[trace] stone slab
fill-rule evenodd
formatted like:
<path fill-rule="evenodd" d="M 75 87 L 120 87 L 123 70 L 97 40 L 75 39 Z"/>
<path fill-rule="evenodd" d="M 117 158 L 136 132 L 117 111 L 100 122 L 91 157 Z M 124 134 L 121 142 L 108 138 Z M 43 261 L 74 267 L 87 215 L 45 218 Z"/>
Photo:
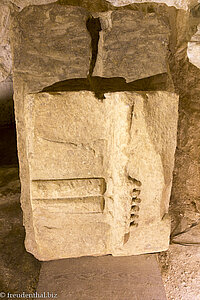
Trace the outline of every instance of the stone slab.
<path fill-rule="evenodd" d="M 41 6 L 28 6 L 20 12 L 15 15 L 12 22 L 12 48 L 14 64 L 14 77 L 17 72 L 20 76 L 25 78 L 26 87 L 29 92 L 36 92 L 41 90 L 45 87 L 59 81 L 75 78 L 86 78 L 88 74 L 89 70 L 91 55 L 91 51 L 90 47 L 91 39 L 86 27 L 86 24 L 89 14 L 84 8 L 72 6 L 61 6 L 57 4 L 49 4 Z"/>
<path fill-rule="evenodd" d="M 37 291 L 38 295 L 48 291 L 53 294 L 58 294 L 56 299 L 61 300 L 114 300 L 128 299 L 135 300 L 145 300 L 149 299 L 158 300 L 166 300 L 166 298 L 159 267 L 155 255 L 140 255 L 142 256 L 118 257 L 118 258 L 110 256 L 96 257 L 85 257 L 73 259 L 67 259 L 42 263 L 39 281 Z"/>
<path fill-rule="evenodd" d="M 153 13 L 146 14 L 142 12 L 127 10 L 123 10 L 121 11 L 112 11 L 100 14 L 99 14 L 102 31 L 99 32 L 100 36 L 97 59 L 93 74 L 93 75 L 107 78 L 118 77 L 122 77 L 126 79 L 127 83 L 144 78 L 149 77 L 168 72 L 167 58 L 168 54 L 169 33 L 169 28 L 162 18 Z"/>

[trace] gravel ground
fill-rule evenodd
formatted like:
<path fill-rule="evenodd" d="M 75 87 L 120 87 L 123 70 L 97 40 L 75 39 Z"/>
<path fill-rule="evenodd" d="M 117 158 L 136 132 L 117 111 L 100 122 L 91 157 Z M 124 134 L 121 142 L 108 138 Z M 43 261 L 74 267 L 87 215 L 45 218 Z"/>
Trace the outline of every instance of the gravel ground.
<path fill-rule="evenodd" d="M 162 275 L 167 297 L 168 300 L 200 300 L 200 251 L 199 247 L 195 246 L 185 246 L 176 244 L 170 245 L 169 250 L 160 254 L 159 257 L 162 268 Z"/>

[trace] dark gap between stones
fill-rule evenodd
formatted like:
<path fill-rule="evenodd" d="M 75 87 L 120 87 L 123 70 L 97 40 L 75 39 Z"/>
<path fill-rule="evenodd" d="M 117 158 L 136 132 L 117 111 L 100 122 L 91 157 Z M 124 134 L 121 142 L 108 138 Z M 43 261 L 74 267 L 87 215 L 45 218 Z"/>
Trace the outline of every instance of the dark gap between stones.
<path fill-rule="evenodd" d="M 91 38 L 92 57 L 90 64 L 89 75 L 89 82 L 91 77 L 96 63 L 98 52 L 99 33 L 101 30 L 101 26 L 100 19 L 98 18 L 91 17 L 87 20 L 86 25 L 87 29 L 90 34 Z"/>
<path fill-rule="evenodd" d="M 85 90 L 89 91 L 91 89 L 90 86 L 89 80 L 86 78 L 82 78 L 78 79 L 71 79 L 63 81 L 60 81 L 52 85 L 46 87 L 40 92 L 54 92 L 71 91 L 78 91 Z"/>
<path fill-rule="evenodd" d="M 108 78 L 94 77 L 87 78 L 73 79 L 58 82 L 50 86 L 44 88 L 41 92 L 54 92 L 75 91 L 80 91 L 85 90 L 94 92 L 95 96 L 99 99 L 104 99 L 104 94 L 109 92 L 138 91 L 144 91 L 169 90 L 169 77 L 167 73 L 164 73 L 153 76 L 127 83 L 125 79 L 121 77 Z"/>

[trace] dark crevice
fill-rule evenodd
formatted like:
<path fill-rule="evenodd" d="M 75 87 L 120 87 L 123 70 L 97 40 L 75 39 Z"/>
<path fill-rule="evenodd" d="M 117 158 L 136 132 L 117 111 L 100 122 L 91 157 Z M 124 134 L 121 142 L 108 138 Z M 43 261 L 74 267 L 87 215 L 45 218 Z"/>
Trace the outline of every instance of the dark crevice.
<path fill-rule="evenodd" d="M 168 75 L 169 74 L 165 73 L 164 74 L 160 74 L 153 76 L 141 79 L 128 83 L 126 83 L 126 80 L 122 77 L 105 78 L 97 77 L 92 77 L 91 82 L 92 80 L 92 87 L 95 92 L 95 96 L 100 99 L 103 99 L 104 94 L 110 92 L 136 91 L 147 91 L 166 90 L 170 90 L 170 80 Z M 172 90 L 174 88 L 172 87 L 171 87 Z"/>
<path fill-rule="evenodd" d="M 71 79 L 63 81 L 60 81 L 44 88 L 41 92 L 55 92 L 72 91 L 77 91 L 86 90 L 90 90 L 90 86 L 89 81 L 87 78 L 81 78 L 77 79 Z"/>
<path fill-rule="evenodd" d="M 100 20 L 101 19 L 92 17 L 88 19 L 86 25 L 88 31 L 89 31 L 91 38 L 92 60 L 91 58 L 89 73 L 89 81 L 92 74 L 96 63 L 98 52 L 99 32 L 101 31 L 101 25 Z"/>
<path fill-rule="evenodd" d="M 142 79 L 127 83 L 125 79 L 121 77 L 107 78 L 95 77 L 75 79 L 72 79 L 59 82 L 56 83 L 43 89 L 41 92 L 54 92 L 75 91 L 79 91 L 84 90 L 89 91 L 93 91 L 95 95 L 98 99 L 104 99 L 104 94 L 110 92 L 136 91 L 145 91 L 170 90 L 169 85 L 170 85 L 169 81 L 170 81 L 167 73 L 163 73 L 165 74 L 160 74 Z"/>

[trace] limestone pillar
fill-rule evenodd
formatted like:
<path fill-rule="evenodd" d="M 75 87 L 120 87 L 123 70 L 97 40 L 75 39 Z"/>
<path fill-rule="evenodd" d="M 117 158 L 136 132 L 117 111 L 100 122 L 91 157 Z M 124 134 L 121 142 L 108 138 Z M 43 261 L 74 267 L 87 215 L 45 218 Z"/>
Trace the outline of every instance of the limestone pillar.
<path fill-rule="evenodd" d="M 139 91 L 105 92 L 103 99 L 98 99 L 91 90 L 68 91 L 63 90 L 44 92 L 44 88 L 58 82 L 66 81 L 87 80 L 92 57 L 91 38 L 85 25 L 90 15 L 84 8 L 65 6 L 61 7 L 55 4 L 37 7 L 33 6 L 26 8 L 15 17 L 12 24 L 12 43 L 14 82 L 15 114 L 16 118 L 21 185 L 21 201 L 26 232 L 26 249 L 41 260 L 49 260 L 87 255 L 130 255 L 162 251 L 168 249 L 170 230 L 170 219 L 168 215 L 168 208 L 171 189 L 175 150 L 178 113 L 178 97 L 175 93 L 167 91 Z M 140 76 L 136 69 L 131 80 L 167 71 L 164 56 L 161 59 L 160 69 L 155 68 L 152 74 L 146 73 Z M 106 72 L 106 63 L 103 68 Z"/>

